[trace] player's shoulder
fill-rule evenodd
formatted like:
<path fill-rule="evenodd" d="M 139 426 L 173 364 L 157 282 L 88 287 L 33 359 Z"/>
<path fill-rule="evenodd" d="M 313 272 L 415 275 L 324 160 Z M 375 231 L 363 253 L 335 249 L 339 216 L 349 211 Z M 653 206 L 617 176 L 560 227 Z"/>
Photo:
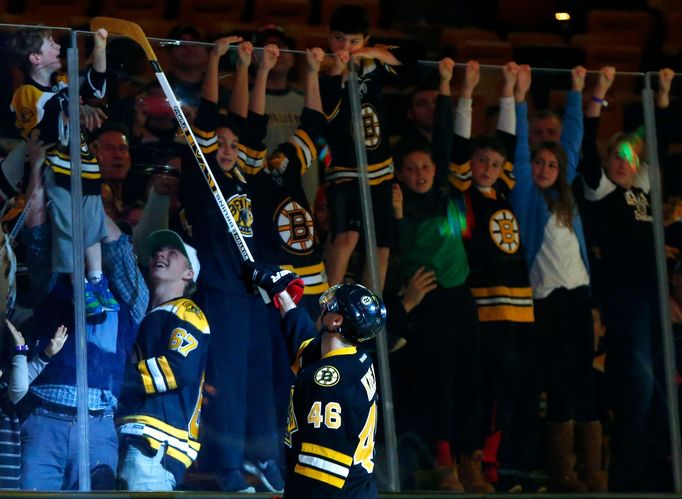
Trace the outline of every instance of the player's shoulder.
<path fill-rule="evenodd" d="M 210 334 L 209 324 L 205 315 L 198 305 L 194 301 L 189 298 L 181 297 L 165 303 L 154 310 L 163 310 L 173 314 L 179 321 L 185 322 L 190 324 L 200 332 L 204 334 Z"/>
<path fill-rule="evenodd" d="M 374 371 L 371 359 L 365 352 L 357 352 L 351 353 L 326 356 L 321 359 L 309 368 L 307 371 L 309 377 L 314 386 L 322 390 L 335 387 L 338 390 L 353 390 L 363 379 L 369 372 L 373 373 Z"/>

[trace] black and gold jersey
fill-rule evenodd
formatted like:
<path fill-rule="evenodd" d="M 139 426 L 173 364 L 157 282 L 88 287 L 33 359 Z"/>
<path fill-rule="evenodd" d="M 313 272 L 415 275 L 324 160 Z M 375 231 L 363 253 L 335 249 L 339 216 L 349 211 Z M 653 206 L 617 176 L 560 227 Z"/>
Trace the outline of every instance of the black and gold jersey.
<path fill-rule="evenodd" d="M 168 466 L 179 484 L 185 471 L 196 458 L 200 447 L 198 439 L 205 363 L 207 358 L 210 333 L 208 322 L 200 308 L 191 299 L 179 298 L 160 305 L 148 312 L 140 325 L 133 357 L 128 363 L 117 422 L 119 435 L 143 438 L 152 449 L 157 450 L 163 442 L 167 443 Z"/>
<path fill-rule="evenodd" d="M 264 141 L 267 130 L 268 116 L 249 114 L 249 126 L 241 141 L 244 152 L 244 168 L 254 201 L 254 219 L 257 244 L 256 251 L 260 260 L 277 264 L 298 274 L 305 282 L 305 295 L 319 295 L 329 288 L 321 252 L 316 241 L 313 217 L 300 179 L 318 156 L 318 140 L 324 126 L 324 116 L 320 113 L 306 107 L 301 114 L 301 124 L 290 140 L 282 144 L 263 162 L 267 151 Z"/>
<path fill-rule="evenodd" d="M 369 181 L 370 185 L 376 185 L 392 179 L 394 175 L 393 159 L 391 155 L 388 131 L 385 126 L 382 93 L 383 81 L 397 73 L 395 68 L 372 59 L 366 59 L 361 61 L 361 67 L 358 75 L 361 101 L 361 112 L 364 131 L 364 144 L 367 154 Z M 340 183 L 358 179 L 357 163 L 351 123 L 351 114 L 348 85 L 343 80 L 342 76 L 324 76 L 319 80 L 324 112 L 327 118 L 327 126 L 324 133 L 331 150 L 331 163 L 325 170 L 325 182 L 330 183 Z"/>
<path fill-rule="evenodd" d="M 521 241 L 517 219 L 506 196 L 492 188 L 486 192 L 473 187 L 464 193 L 467 203 L 467 208 L 473 214 L 469 237 L 465 242 L 470 268 L 468 282 L 477 305 L 479 320 L 483 322 L 495 321 L 534 322 L 532 291 L 530 284 L 524 250 Z"/>
<path fill-rule="evenodd" d="M 15 112 L 17 128 L 24 139 L 36 136 L 45 144 L 55 144 L 46 153 L 46 164 L 55 172 L 55 182 L 61 187 L 70 190 L 70 179 L 71 167 L 69 146 L 68 85 L 65 75 L 55 76 L 54 84 L 44 87 L 30 78 L 15 91 L 10 104 L 11 110 Z M 81 164 L 84 194 L 93 195 L 100 195 L 101 174 L 96 158 L 89 149 L 83 136 L 81 134 Z M 103 98 L 106 91 L 106 81 L 103 73 L 99 73 L 90 68 L 81 85 L 81 95 L 85 98 Z"/>
<path fill-rule="evenodd" d="M 202 285 L 243 295 L 247 293 L 241 274 L 242 257 L 228 229 L 222 213 L 196 160 L 190 151 L 186 151 L 181 172 L 180 199 L 186 215 L 188 224 L 191 228 L 192 243 L 197 250 L 202 268 L 198 283 Z M 197 142 L 205 156 L 212 173 L 244 240 L 252 253 L 254 252 L 253 233 L 253 216 L 251 194 L 244 174 L 246 150 L 240 144 L 236 165 L 230 172 L 224 172 L 216 160 L 218 141 L 216 131 L 222 124 L 217 104 L 202 99 L 193 127 Z M 231 114 L 229 127 L 239 136 L 247 120 Z M 263 162 L 263 158 L 253 158 L 250 163 Z"/>
<path fill-rule="evenodd" d="M 480 189 L 473 184 L 470 161 L 472 151 L 470 139 L 454 134 L 449 176 L 450 185 L 463 192 L 467 214 L 467 228 L 464 239 L 470 268 L 468 282 L 477 305 L 479 321 L 484 322 L 505 321 L 527 323 L 534 322 L 533 301 L 524 249 L 520 237 L 518 221 L 506 194 L 514 187 L 513 165 L 506 160 L 496 183 L 487 190 Z M 506 146 L 510 159 L 514 156 L 515 139 L 513 135 L 497 130 L 497 139 Z"/>
<path fill-rule="evenodd" d="M 467 191 L 472 185 L 472 177 L 470 161 L 471 155 L 471 139 L 460 136 L 455 134 L 452 139 L 452 149 L 450 161 L 450 167 L 448 180 L 452 186 L 461 191 Z M 513 164 L 507 160 L 504 164 L 498 180 L 495 185 L 496 189 L 502 191 L 509 191 L 515 186 L 516 180 L 513 174 Z M 513 158 L 516 140 L 514 135 L 498 130 L 496 135 L 502 144 L 504 144 L 508 151 L 508 158 Z"/>
<path fill-rule="evenodd" d="M 299 349 L 294 365 L 298 375 L 291 391 L 287 429 L 285 435 L 287 466 L 284 497 L 293 499 L 344 498 L 370 499 L 378 496 L 373 476 L 375 437 L 378 413 L 378 401 L 375 371 L 370 357 L 354 347 L 338 349 L 322 356 L 319 349 L 319 338 L 304 341 Z M 290 310 L 285 316 L 284 323 L 289 335 L 305 338 L 315 328 L 303 309 Z"/>

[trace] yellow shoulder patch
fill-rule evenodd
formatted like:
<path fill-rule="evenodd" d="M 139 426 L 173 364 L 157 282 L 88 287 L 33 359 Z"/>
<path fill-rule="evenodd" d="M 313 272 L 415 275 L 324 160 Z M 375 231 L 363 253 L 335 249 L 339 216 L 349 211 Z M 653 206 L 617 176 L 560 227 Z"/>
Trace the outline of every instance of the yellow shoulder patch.
<path fill-rule="evenodd" d="M 180 318 L 180 319 L 189 323 L 202 333 L 206 334 L 210 334 L 209 324 L 206 317 L 203 312 L 191 299 L 185 298 L 181 298 L 174 301 L 173 306 L 175 315 Z"/>
<path fill-rule="evenodd" d="M 20 131 L 23 137 L 27 138 L 30 131 L 37 126 L 41 118 L 38 113 L 39 102 L 43 93 L 37 88 L 32 85 L 23 85 L 18 88 L 13 97 L 11 103 L 11 108 L 16 112 L 16 126 Z"/>

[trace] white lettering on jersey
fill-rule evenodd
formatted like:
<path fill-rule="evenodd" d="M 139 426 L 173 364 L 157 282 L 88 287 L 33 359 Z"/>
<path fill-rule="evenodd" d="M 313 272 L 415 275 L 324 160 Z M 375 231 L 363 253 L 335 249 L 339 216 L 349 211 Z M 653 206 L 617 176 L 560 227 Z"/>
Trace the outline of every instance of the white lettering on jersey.
<path fill-rule="evenodd" d="M 375 395 L 376 391 L 376 378 L 372 364 L 366 373 L 362 378 L 361 381 L 367 393 L 368 401 L 372 400 Z"/>

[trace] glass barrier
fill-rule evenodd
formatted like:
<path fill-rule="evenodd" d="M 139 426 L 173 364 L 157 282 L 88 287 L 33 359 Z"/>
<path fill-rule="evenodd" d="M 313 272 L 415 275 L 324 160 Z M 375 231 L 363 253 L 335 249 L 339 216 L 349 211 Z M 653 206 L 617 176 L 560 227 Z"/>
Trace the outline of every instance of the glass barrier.
<path fill-rule="evenodd" d="M 68 117 L 78 106 L 70 110 L 69 87 L 64 77 L 71 65 L 67 64 L 65 48 L 70 44 L 70 30 L 61 28 L 18 26 L 2 26 L 0 30 L 2 75 L 1 93 L 2 203 L 2 316 L 13 324 L 3 322 L 2 343 L 3 399 L 7 400 L 2 409 L 3 446 L 2 488 L 59 488 L 63 482 L 73 490 L 80 483 L 89 490 L 89 474 L 80 475 L 79 470 L 88 471 L 87 454 L 71 453 L 71 471 L 49 486 L 37 470 L 55 455 L 61 464 L 66 461 L 64 438 L 68 438 L 70 430 L 73 445 L 79 437 L 87 438 L 88 405 L 92 414 L 109 421 L 106 435 L 91 426 L 90 441 L 101 448 L 104 439 L 113 450 L 113 412 L 116 403 L 107 378 L 92 376 L 89 392 L 86 384 L 85 367 L 86 343 L 102 341 L 97 351 L 90 351 L 90 366 L 109 361 L 107 350 L 115 349 L 115 343 L 95 333 L 104 328 L 106 321 L 96 326 L 93 321 L 104 317 L 102 305 L 94 300 L 95 280 L 108 289 L 102 271 L 100 240 L 106 234 L 96 168 L 74 177 L 70 158 L 80 150 L 80 141 L 72 142 L 71 136 L 79 137 Z M 94 215 L 86 231 L 74 237 L 73 202 L 78 212 L 86 205 Z M 116 462 L 114 453 L 110 453 L 111 459 L 102 462 L 101 470 L 109 473 L 108 487 L 114 486 Z M 71 194 L 74 180 L 90 183 L 83 196 Z M 59 416 L 60 422 L 47 420 L 48 411 Z M 93 157 L 84 148 L 82 155 L 84 162 Z M 54 438 L 46 438 L 42 430 L 51 431 Z M 84 327 L 87 308 L 90 325 Z M 84 285 L 86 270 L 90 281 Z M 85 259 L 84 246 L 89 248 Z"/>
<path fill-rule="evenodd" d="M 605 491 L 634 492 L 670 492 L 679 460 L 670 441 L 679 442 L 675 388 L 668 387 L 678 337 L 660 324 L 678 320 L 676 263 L 669 259 L 670 298 L 660 251 L 664 244 L 677 249 L 676 83 L 668 109 L 656 73 L 652 76 L 662 192 L 653 176 L 642 95 L 646 75 L 572 71 L 469 63 L 408 62 L 392 69 L 369 59 L 361 62 L 357 80 L 332 58 L 293 49 L 276 33 L 261 37 L 283 49 L 214 48 L 183 32 L 178 40 L 139 39 L 123 25 L 103 23 L 110 33 L 106 41 L 106 93 L 101 84 L 102 40 L 91 32 L 77 32 L 82 134 L 98 166 L 81 153 L 84 232 L 96 231 L 101 217 L 86 203 L 101 171 L 101 202 L 108 221 L 100 253 L 109 289 L 90 293 L 102 309 L 86 315 L 82 343 L 88 354 L 89 407 L 90 489 L 112 489 L 115 477 L 130 490 L 275 491 L 324 491 L 326 487 L 368 487 L 372 475 L 380 492 Z M 7 200 L 2 229 L 10 235 L 23 208 L 28 228 L 57 215 L 30 210 L 31 168 L 22 170 L 24 145 L 7 105 L 23 79 L 7 57 L 18 27 L 2 26 L 3 68 L 2 191 Z M 29 388 L 21 435 L 30 443 L 39 416 L 75 416 L 75 336 L 71 330 L 65 347 Z M 68 279 L 40 301 L 24 270 L 40 259 L 30 251 L 31 237 L 12 244 L 19 258 L 13 319 L 32 345 L 62 312 L 73 324 Z M 24 447 L 21 486 L 54 491 L 64 478 L 25 473 L 44 462 L 40 451 Z M 388 313 L 384 332 L 372 337 L 384 323 L 374 295 L 356 285 L 363 282 L 383 299 Z M 664 201 L 665 233 L 655 234 L 657 199 Z M 371 202 L 374 238 L 364 235 L 366 201 Z M 358 164 L 367 163 L 367 191 L 358 188 Z M 8 360 L 14 346 L 6 332 L 2 348 Z M 59 156 L 42 171 L 60 173 Z M 139 476 L 144 464 L 156 464 L 151 476 Z M 36 119 L 28 110 L 19 114 L 23 124 Z M 297 357 L 302 340 L 318 337 Z"/>

